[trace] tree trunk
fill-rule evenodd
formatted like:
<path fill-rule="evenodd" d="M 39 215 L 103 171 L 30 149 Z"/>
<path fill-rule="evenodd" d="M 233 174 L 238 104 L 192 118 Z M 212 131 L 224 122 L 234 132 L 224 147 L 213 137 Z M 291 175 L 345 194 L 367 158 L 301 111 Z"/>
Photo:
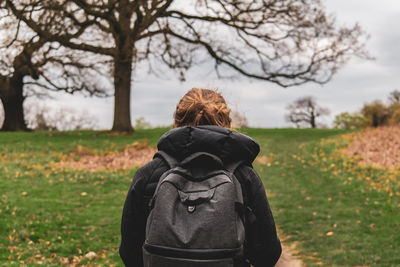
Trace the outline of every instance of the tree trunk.
<path fill-rule="evenodd" d="M 130 109 L 130 94 L 131 86 L 132 64 L 132 57 L 125 57 L 125 60 L 121 60 L 117 59 L 114 60 L 114 85 L 115 89 L 114 104 L 114 118 L 112 130 L 116 131 L 132 133 L 133 129 L 131 122 Z"/>
<path fill-rule="evenodd" d="M 4 109 L 4 122 L 1 131 L 28 131 L 24 118 L 23 105 L 24 100 L 23 91 L 23 76 L 17 75 L 10 79 L 6 81 L 5 84 L 1 84 L 0 86 L 2 86 L 0 95 L 1 99 Z"/>
<path fill-rule="evenodd" d="M 315 115 L 313 111 L 311 114 L 310 125 L 311 123 L 311 128 L 316 128 Z"/>
<path fill-rule="evenodd" d="M 372 126 L 375 128 L 379 126 L 378 115 L 374 113 L 372 116 Z"/>

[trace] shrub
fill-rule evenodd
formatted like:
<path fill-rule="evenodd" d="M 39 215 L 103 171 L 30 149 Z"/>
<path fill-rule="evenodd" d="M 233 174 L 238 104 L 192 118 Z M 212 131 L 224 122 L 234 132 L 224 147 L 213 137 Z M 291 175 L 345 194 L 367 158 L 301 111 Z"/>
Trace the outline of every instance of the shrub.
<path fill-rule="evenodd" d="M 338 115 L 335 116 L 335 119 L 333 123 L 335 128 L 346 129 L 357 129 L 367 127 L 369 122 L 367 118 L 360 114 L 351 114 L 347 112 L 343 112 Z"/>
<path fill-rule="evenodd" d="M 369 126 L 376 127 L 386 125 L 388 124 L 390 117 L 390 112 L 388 108 L 385 104 L 378 100 L 375 101 L 369 104 L 364 104 L 364 105 L 361 111 L 362 115 L 363 115 L 367 118 L 369 122 Z"/>
<path fill-rule="evenodd" d="M 147 129 L 152 128 L 152 126 L 150 122 L 146 121 L 144 117 L 140 117 L 135 120 L 134 128 L 137 129 Z"/>

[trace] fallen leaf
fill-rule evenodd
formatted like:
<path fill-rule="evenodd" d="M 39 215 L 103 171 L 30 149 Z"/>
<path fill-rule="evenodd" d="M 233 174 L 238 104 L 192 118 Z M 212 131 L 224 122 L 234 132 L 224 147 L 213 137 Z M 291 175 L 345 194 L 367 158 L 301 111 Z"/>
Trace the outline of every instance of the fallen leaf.
<path fill-rule="evenodd" d="M 84 257 L 89 259 L 90 260 L 94 259 L 97 255 L 95 252 L 91 251 L 89 252 L 88 253 L 84 255 Z"/>
<path fill-rule="evenodd" d="M 333 236 L 334 234 L 334 232 L 330 231 L 331 232 L 327 232 L 326 235 L 327 236 Z"/>

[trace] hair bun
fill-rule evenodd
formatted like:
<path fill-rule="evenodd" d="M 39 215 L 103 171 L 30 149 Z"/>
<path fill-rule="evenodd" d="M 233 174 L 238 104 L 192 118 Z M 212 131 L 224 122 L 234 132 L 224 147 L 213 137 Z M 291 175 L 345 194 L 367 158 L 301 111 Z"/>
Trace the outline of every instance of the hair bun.
<path fill-rule="evenodd" d="M 180 100 L 176 108 L 174 116 L 175 121 L 174 125 L 175 127 L 204 125 L 216 125 L 229 128 L 231 123 L 230 113 L 230 109 L 228 108 L 225 100 L 221 94 L 214 90 L 194 88 L 186 93 Z"/>

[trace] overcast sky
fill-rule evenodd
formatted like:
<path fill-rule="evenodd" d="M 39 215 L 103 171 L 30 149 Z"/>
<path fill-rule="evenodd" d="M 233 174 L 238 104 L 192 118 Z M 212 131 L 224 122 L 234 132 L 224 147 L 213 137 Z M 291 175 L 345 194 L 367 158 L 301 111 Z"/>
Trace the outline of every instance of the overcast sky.
<path fill-rule="evenodd" d="M 330 124 L 334 116 L 345 111 L 353 112 L 359 110 L 364 102 L 370 102 L 376 99 L 386 100 L 389 93 L 395 89 L 400 89 L 400 31 L 398 27 L 400 23 L 400 0 L 326 0 L 325 3 L 328 13 L 335 13 L 339 24 L 352 25 L 357 22 L 371 35 L 367 48 L 377 60 L 371 61 L 353 59 L 333 77 L 329 83 L 323 86 L 311 84 L 283 89 L 273 84 L 245 79 L 231 81 L 225 80 L 219 81 L 212 75 L 193 70 L 188 73 L 186 82 L 179 82 L 173 74 L 170 78 L 161 79 L 153 76 L 143 75 L 134 78 L 132 93 L 132 104 L 131 111 L 133 124 L 136 118 L 143 117 L 155 126 L 171 124 L 173 112 L 178 101 L 186 91 L 193 87 L 199 87 L 218 88 L 223 94 L 233 108 L 245 114 L 251 127 L 286 127 L 291 125 L 284 118 L 286 105 L 301 96 L 310 95 L 315 97 L 320 105 L 330 108 L 332 114 L 321 121 L 326 124 Z M 54 100 L 50 101 L 54 105 L 86 110 L 98 118 L 100 128 L 104 129 L 111 128 L 113 113 L 113 99 L 85 98 L 78 96 L 58 95 L 58 101 Z"/>

